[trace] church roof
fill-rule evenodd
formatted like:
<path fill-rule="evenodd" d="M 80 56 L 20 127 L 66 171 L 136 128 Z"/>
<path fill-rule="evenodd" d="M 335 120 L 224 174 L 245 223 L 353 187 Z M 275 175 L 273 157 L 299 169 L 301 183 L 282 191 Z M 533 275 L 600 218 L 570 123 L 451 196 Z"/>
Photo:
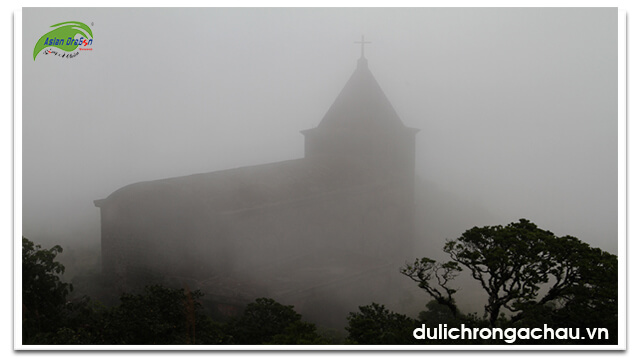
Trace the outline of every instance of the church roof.
<path fill-rule="evenodd" d="M 316 129 L 347 130 L 355 130 L 359 131 L 376 130 L 388 131 L 394 129 L 405 129 L 405 127 L 368 67 L 367 58 L 361 57 L 358 61 L 356 69 Z"/>
<path fill-rule="evenodd" d="M 94 202 L 98 208 L 113 202 L 129 207 L 146 206 L 153 204 L 170 204 L 178 208 L 204 207 L 207 211 L 223 213 L 249 210 L 268 205 L 276 205 L 286 201 L 290 202 L 358 186 L 363 183 L 367 183 L 364 171 L 346 171 L 335 166 L 329 166 L 319 161 L 310 161 L 303 159 L 297 159 L 279 162 L 165 179 L 135 183 L 117 190 L 106 198 Z"/>
<path fill-rule="evenodd" d="M 136 183 L 121 188 L 104 199 L 93 201 L 98 208 L 115 201 L 122 205 L 128 204 L 135 207 L 137 202 L 161 204 L 171 203 L 178 207 L 204 206 L 208 211 L 223 212 L 232 212 L 280 203 L 284 200 L 294 201 L 329 192 L 372 183 L 362 163 L 352 164 L 345 162 L 341 165 L 324 163 L 319 159 L 313 160 L 299 159 L 159 180 Z M 413 132 L 417 130 L 405 127 L 369 69 L 364 56 L 359 59 L 356 69 L 318 126 L 302 133 L 320 131 L 341 132 L 348 133 L 352 131 L 377 133 L 404 130 Z"/>

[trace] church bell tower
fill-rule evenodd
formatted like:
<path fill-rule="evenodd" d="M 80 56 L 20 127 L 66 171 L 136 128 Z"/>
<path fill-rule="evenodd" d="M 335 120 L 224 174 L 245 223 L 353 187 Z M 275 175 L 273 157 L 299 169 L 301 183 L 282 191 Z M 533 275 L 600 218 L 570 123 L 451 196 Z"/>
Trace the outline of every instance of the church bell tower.
<path fill-rule="evenodd" d="M 302 131 L 305 138 L 305 158 L 346 178 L 353 179 L 352 187 L 367 192 L 368 199 L 357 213 L 364 214 L 360 221 L 363 229 L 368 229 L 364 236 L 365 248 L 375 248 L 375 256 L 383 258 L 395 253 L 399 261 L 405 261 L 412 248 L 415 205 L 414 195 L 415 177 L 415 139 L 418 129 L 406 127 L 400 119 L 371 72 L 364 54 L 364 37 L 361 42 L 361 56 L 357 62 L 357 67 L 317 127 Z"/>
<path fill-rule="evenodd" d="M 317 127 L 302 131 L 305 138 L 305 159 L 320 159 L 337 166 L 365 168 L 369 170 L 372 176 L 406 177 L 412 184 L 415 173 L 415 135 L 419 130 L 404 125 L 369 69 L 367 60 L 364 56 L 364 43 L 364 36 L 361 43 L 361 56 L 358 60 L 356 69 Z"/>

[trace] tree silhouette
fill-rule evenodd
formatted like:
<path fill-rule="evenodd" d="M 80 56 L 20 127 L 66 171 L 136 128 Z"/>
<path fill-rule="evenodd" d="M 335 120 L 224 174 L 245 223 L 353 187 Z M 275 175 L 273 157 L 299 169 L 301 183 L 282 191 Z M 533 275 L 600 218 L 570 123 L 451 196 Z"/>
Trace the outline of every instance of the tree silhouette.
<path fill-rule="evenodd" d="M 407 316 L 390 311 L 383 305 L 373 303 L 370 305 L 364 306 L 360 306 L 358 312 L 351 312 L 348 316 L 348 327 L 346 328 L 349 333 L 348 340 L 357 344 L 407 344 L 416 343 L 412 334 L 413 330 L 417 327 L 417 322 Z"/>
<path fill-rule="evenodd" d="M 72 285 L 61 281 L 60 276 L 64 273 L 65 269 L 63 265 L 55 260 L 56 256 L 64 250 L 58 245 L 46 250 L 23 237 L 22 242 L 22 314 L 23 320 L 22 325 L 23 343 L 31 343 L 35 334 L 54 331 L 60 323 L 63 309 L 65 305 L 67 296 L 73 289 Z"/>
<path fill-rule="evenodd" d="M 552 232 L 540 229 L 534 223 L 522 218 L 519 222 L 503 226 L 475 227 L 464 232 L 459 239 L 446 241 L 444 250 L 453 260 L 446 263 L 438 263 L 428 258 L 419 259 L 401 269 L 401 273 L 409 277 L 441 304 L 447 305 L 455 315 L 453 297 L 454 291 L 449 283 L 464 267 L 470 270 L 472 277 L 479 282 L 488 297 L 484 308 L 492 327 L 496 326 L 502 311 L 509 310 L 514 315 L 507 321 L 511 324 L 526 320 L 530 321 L 545 314 L 544 318 L 585 325 L 580 313 L 589 312 L 603 320 L 602 324 L 614 325 L 613 321 L 617 322 L 617 257 L 587 244 L 571 236 L 556 237 Z"/>
<path fill-rule="evenodd" d="M 316 332 L 316 326 L 311 323 L 305 322 L 301 320 L 301 315 L 296 312 L 291 305 L 283 305 L 270 298 L 259 298 L 247 305 L 242 315 L 230 321 L 228 325 L 230 335 L 232 336 L 232 342 L 238 344 L 320 344 L 326 342 Z"/>

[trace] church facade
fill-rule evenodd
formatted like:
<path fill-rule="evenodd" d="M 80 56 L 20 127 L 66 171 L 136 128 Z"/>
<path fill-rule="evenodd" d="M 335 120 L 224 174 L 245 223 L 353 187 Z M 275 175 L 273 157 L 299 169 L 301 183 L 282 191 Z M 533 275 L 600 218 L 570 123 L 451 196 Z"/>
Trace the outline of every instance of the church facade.
<path fill-rule="evenodd" d="M 368 68 L 367 59 L 361 56 L 356 69 L 318 126 L 301 132 L 305 138 L 305 158 L 260 165 L 131 184 L 94 203 L 101 211 L 101 242 L 103 275 L 126 291 L 144 279 L 154 279 L 201 290 L 222 305 L 251 301 L 258 297 L 271 297 L 280 302 L 294 305 L 306 318 L 336 323 L 343 321 L 347 313 L 373 301 L 387 303 L 394 294 L 393 285 L 404 281 L 398 270 L 412 255 L 414 216 L 415 139 L 417 130 L 405 126 Z M 317 313 L 318 307 L 331 314 Z"/>

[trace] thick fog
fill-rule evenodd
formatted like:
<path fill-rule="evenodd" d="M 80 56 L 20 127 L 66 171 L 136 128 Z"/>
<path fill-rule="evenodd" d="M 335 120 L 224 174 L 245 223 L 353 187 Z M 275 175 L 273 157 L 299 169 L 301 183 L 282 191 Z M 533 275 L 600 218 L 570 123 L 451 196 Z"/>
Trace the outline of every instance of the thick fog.
<path fill-rule="evenodd" d="M 446 238 L 455 238 L 473 226 L 505 224 L 525 218 L 558 235 L 572 235 L 609 252 L 618 253 L 617 212 L 617 10 L 613 8 L 567 9 L 447 9 L 96 9 L 28 9 L 23 10 L 23 194 L 23 235 L 37 243 L 60 244 L 67 248 L 91 248 L 100 244 L 100 211 L 93 202 L 133 183 L 304 157 L 304 137 L 299 132 L 317 126 L 355 69 L 362 48 L 356 43 L 364 34 L 369 68 L 405 125 L 420 130 L 416 136 L 416 224 L 422 243 L 416 256 L 437 256 Z M 54 24 L 73 19 L 93 26 L 93 49 L 69 60 L 32 54 L 35 43 Z"/>

